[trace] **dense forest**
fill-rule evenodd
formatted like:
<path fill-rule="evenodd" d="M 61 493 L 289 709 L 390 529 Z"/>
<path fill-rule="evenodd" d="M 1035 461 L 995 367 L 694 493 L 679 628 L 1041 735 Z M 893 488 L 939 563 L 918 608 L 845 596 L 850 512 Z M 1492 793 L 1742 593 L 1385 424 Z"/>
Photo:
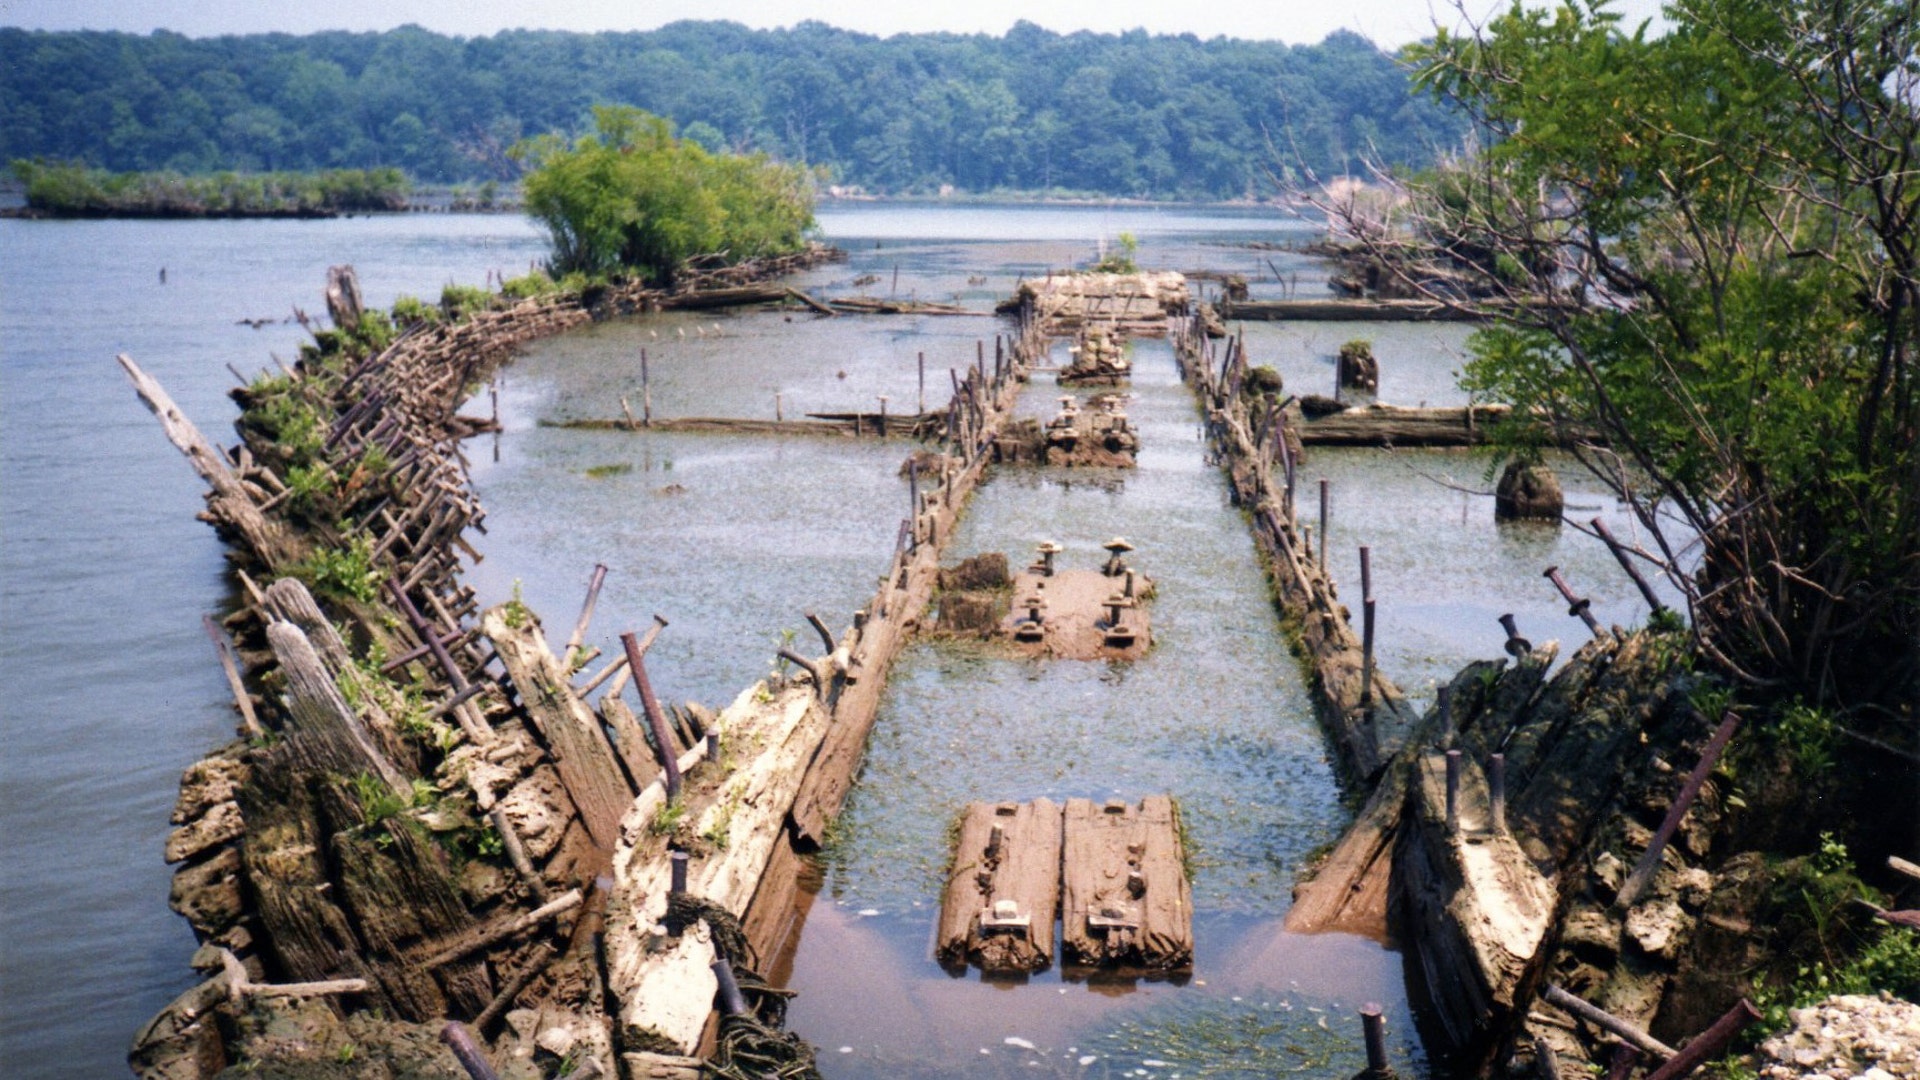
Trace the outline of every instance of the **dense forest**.
<path fill-rule="evenodd" d="M 1183 36 L 1057 34 L 1022 21 L 1003 36 L 926 34 L 880 38 L 813 23 L 765 32 L 726 22 L 680 22 L 644 34 L 516 31 L 467 40 L 408 27 L 382 33 L 277 34 L 196 39 L 170 33 L 44 32 L 0 27 L 0 160 L 40 158 L 118 170 L 298 170 L 395 166 L 427 182 L 514 179 L 519 168 L 506 151 L 524 136 L 590 130 L 594 104 L 630 104 L 672 120 L 680 134 L 710 149 L 755 152 L 825 168 L 832 181 L 873 191 L 1051 191 L 1214 199 L 1272 194 L 1271 175 L 1292 179 L 1360 171 L 1366 162 L 1423 163 L 1458 141 L 1465 124 L 1412 88 L 1397 61 L 1360 36 L 1342 31 L 1313 46 Z"/>

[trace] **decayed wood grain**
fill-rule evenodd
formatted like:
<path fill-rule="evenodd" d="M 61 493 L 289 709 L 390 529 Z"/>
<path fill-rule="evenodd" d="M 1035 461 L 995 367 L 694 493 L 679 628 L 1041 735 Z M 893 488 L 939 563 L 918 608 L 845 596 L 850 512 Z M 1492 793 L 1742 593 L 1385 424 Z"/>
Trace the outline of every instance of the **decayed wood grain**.
<path fill-rule="evenodd" d="M 976 802 L 966 807 L 943 899 L 936 944 L 936 958 L 944 965 L 961 968 L 970 962 L 991 973 L 1029 973 L 1049 967 L 1055 955 L 1054 926 L 1059 906 L 1062 839 L 1061 808 L 1043 797 L 1025 804 Z"/>
<path fill-rule="evenodd" d="M 505 610 L 496 607 L 482 615 L 482 630 L 492 642 L 535 727 L 549 747 L 562 780 L 595 844 L 610 852 L 619 844 L 620 822 L 635 794 L 601 729 L 598 717 L 573 690 L 565 665 L 550 652 L 538 623 L 530 619 L 517 628 L 509 624 Z"/>
<path fill-rule="evenodd" d="M 608 911 L 608 974 L 625 1048 L 685 1054 L 695 1051 L 710 1013 L 716 984 L 709 968 L 715 952 L 704 923 L 672 939 L 657 937 L 653 930 L 665 914 L 670 884 L 669 840 L 677 839 L 691 850 L 688 891 L 739 916 L 744 913 L 778 844 L 787 843 L 783 825 L 829 717 L 810 686 L 794 685 L 766 699 L 765 684 L 744 691 L 713 723 L 722 740 L 730 769 L 717 763 L 689 772 L 670 830 L 659 827 L 662 799 L 636 800 L 614 860 L 615 890 Z"/>
<path fill-rule="evenodd" d="M 1136 807 L 1114 799 L 1100 805 L 1085 799 L 1068 800 L 1064 817 L 1063 898 L 1063 952 L 1067 962 L 1091 965 L 1117 965 L 1154 971 L 1174 971 L 1191 967 L 1193 953 L 1191 889 L 1186 877 L 1175 807 L 1170 797 L 1149 796 Z"/>

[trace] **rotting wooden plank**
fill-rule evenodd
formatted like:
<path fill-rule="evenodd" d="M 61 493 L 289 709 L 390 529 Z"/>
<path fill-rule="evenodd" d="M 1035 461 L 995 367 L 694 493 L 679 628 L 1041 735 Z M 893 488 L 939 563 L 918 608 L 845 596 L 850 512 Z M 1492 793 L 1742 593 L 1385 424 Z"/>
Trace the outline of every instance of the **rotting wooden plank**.
<path fill-rule="evenodd" d="M 665 916 L 670 885 L 669 841 L 677 840 L 691 849 L 688 892 L 740 916 L 754 897 L 776 846 L 787 843 L 783 825 L 804 775 L 803 764 L 818 745 L 829 718 L 810 686 L 794 685 L 765 700 L 765 684 L 747 689 L 714 721 L 732 770 L 722 772 L 717 765 L 690 772 L 680 798 L 677 824 L 669 830 L 657 826 L 658 800 L 636 799 L 614 861 L 616 889 L 608 911 L 607 963 L 609 986 L 617 1001 L 623 1048 L 687 1054 L 695 1051 L 711 1010 L 716 984 L 710 968 L 715 951 L 704 923 L 670 939 L 657 936 L 653 928 Z"/>
<path fill-rule="evenodd" d="M 410 791 L 408 779 L 377 747 L 369 731 L 347 704 L 306 634 L 290 622 L 275 621 L 268 626 L 267 637 L 286 680 L 286 702 L 292 725 L 288 744 L 305 764 L 345 775 L 372 773 L 397 792 Z"/>
<path fill-rule="evenodd" d="M 1176 808 L 1169 796 L 1155 795 L 1134 806 L 1115 799 L 1100 805 L 1086 799 L 1069 799 L 1064 816 L 1063 896 L 1063 954 L 1067 963 L 1169 972 L 1190 969 L 1193 956 L 1191 888 L 1186 876 Z"/>
<path fill-rule="evenodd" d="M 811 906 L 825 882 L 819 858 L 797 852 L 788 835 L 776 844 L 747 911 L 742 927 L 762 965 L 759 972 L 771 985 L 784 986 L 790 982 L 795 952 Z"/>
<path fill-rule="evenodd" d="M 557 770 L 595 844 L 611 853 L 620 840 L 620 823 L 634 795 L 595 714 L 574 691 L 564 664 L 552 655 L 536 620 L 517 628 L 509 625 L 504 609 L 495 607 L 482 615 L 482 631 L 491 640 L 527 712 L 552 753 Z"/>
<path fill-rule="evenodd" d="M 1031 973 L 1049 968 L 1055 955 L 1054 926 L 1059 907 L 1062 840 L 1061 807 L 1042 797 L 1025 804 L 975 802 L 966 807 L 943 899 L 936 941 L 936 958 L 947 967 L 961 967 L 970 962 L 989 973 Z"/>

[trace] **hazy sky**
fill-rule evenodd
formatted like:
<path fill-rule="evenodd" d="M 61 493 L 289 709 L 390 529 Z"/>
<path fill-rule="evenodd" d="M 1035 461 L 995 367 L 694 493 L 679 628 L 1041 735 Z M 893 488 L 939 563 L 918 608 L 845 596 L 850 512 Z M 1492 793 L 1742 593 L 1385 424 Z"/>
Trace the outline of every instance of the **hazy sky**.
<path fill-rule="evenodd" d="M 1457 18 L 1453 0 L 1259 0 L 1237 3 L 1171 3 L 1166 0 L 965 0 L 943 3 L 885 0 L 316 0 L 0 0 L 0 25 L 42 29 L 172 30 L 193 36 L 274 31 L 305 33 L 325 29 L 383 30 L 413 22 L 441 33 L 480 37 L 503 29 L 642 30 L 684 19 L 728 19 L 759 28 L 790 26 L 808 18 L 874 34 L 933 31 L 1002 33 L 1022 17 L 1060 33 L 1084 29 L 1111 33 L 1140 27 L 1155 33 L 1189 33 L 1315 43 L 1336 29 L 1352 29 L 1389 48 L 1427 35 L 1437 17 L 1451 25 Z M 1657 13 L 1659 0 L 1616 0 L 1615 8 L 1634 21 Z M 1497 0 L 1464 0 L 1474 16 L 1505 5 Z"/>

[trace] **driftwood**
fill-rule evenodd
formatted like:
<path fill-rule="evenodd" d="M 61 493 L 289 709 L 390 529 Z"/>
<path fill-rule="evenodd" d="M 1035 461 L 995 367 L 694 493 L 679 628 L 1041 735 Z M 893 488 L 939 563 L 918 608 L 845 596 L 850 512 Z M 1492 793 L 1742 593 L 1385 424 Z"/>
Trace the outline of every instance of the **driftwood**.
<path fill-rule="evenodd" d="M 830 304 L 835 311 L 864 314 L 910 314 L 948 316 L 989 315 L 989 312 L 971 310 L 952 304 L 913 300 L 884 299 L 869 297 L 845 297 L 831 300 Z"/>
<path fill-rule="evenodd" d="M 1490 428 L 1510 415 L 1511 407 L 1499 404 L 1458 407 L 1407 408 L 1376 404 L 1301 420 L 1297 425 L 1299 439 L 1303 445 L 1423 447 L 1447 447 L 1483 445 L 1487 440 Z M 1570 434 L 1562 443 L 1575 441 Z"/>
<path fill-rule="evenodd" d="M 232 647 L 225 633 L 210 615 L 203 615 L 203 628 L 216 650 L 236 706 L 242 717 L 244 732 L 250 737 L 260 737 L 264 732 L 256 715 L 251 697 L 245 686 L 235 660 Z"/>
<path fill-rule="evenodd" d="M 705 432 L 738 434 L 855 437 L 901 436 L 925 437 L 933 433 L 944 420 L 945 413 L 887 415 L 862 413 L 812 413 L 804 420 L 705 417 L 653 418 L 649 420 L 590 418 L 539 421 L 540 426 L 585 430 Z"/>
<path fill-rule="evenodd" d="M 1045 798 L 1022 804 L 971 803 L 965 810 L 943 899 L 936 937 L 936 958 L 947 967 L 963 967 L 970 961 L 988 973 L 1032 973 L 1050 967 L 1054 956 L 1054 928 L 1059 908 L 1062 840 L 1061 808 Z"/>
<path fill-rule="evenodd" d="M 786 294 L 816 312 L 825 316 L 832 317 L 838 314 L 833 308 L 815 299 L 801 290 L 788 287 Z"/>
<path fill-rule="evenodd" d="M 785 301 L 790 291 L 785 287 L 774 284 L 755 284 L 735 287 L 677 293 L 662 300 L 660 306 L 672 310 L 697 310 Z"/>

